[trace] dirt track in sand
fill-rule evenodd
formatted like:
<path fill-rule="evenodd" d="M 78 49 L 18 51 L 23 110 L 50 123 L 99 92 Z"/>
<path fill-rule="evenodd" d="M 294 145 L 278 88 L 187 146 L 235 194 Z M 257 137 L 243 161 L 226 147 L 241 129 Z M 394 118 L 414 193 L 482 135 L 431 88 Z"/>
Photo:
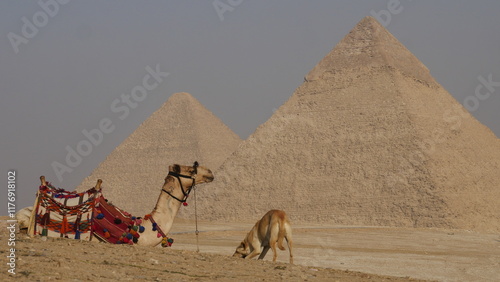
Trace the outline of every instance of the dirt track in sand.
<path fill-rule="evenodd" d="M 168 249 L 113 245 L 109 244 L 68 240 L 50 239 L 45 242 L 39 239 L 27 239 L 24 235 L 18 234 L 16 247 L 17 261 L 15 276 L 8 275 L 5 263 L 0 280 L 13 279 L 28 281 L 61 280 L 65 281 L 106 280 L 112 281 L 133 280 L 163 281 L 168 280 L 240 280 L 249 281 L 264 280 L 273 281 L 277 280 L 296 281 L 312 280 L 321 281 L 408 281 L 414 279 L 449 281 L 496 281 L 500 275 L 500 235 L 495 235 L 443 230 L 356 227 L 294 226 L 294 257 L 296 265 L 288 265 L 288 251 L 279 251 L 277 263 L 272 263 L 270 253 L 263 261 L 236 259 L 230 258 L 235 248 L 251 227 L 251 223 L 224 224 L 199 222 L 199 254 L 197 251 L 194 222 L 176 221 L 170 235 L 175 239 L 173 247 Z M 7 234 L 3 220 L 0 235 L 2 248 L 0 252 L 4 260 L 8 250 L 6 240 Z"/>
<path fill-rule="evenodd" d="M 294 259 L 296 264 L 310 266 L 357 271 L 368 273 L 401 277 L 409 277 L 428 280 L 453 281 L 497 281 L 500 277 L 500 234 L 483 234 L 464 231 L 435 229 L 390 228 L 370 227 L 347 227 L 310 225 L 308 226 L 294 226 Z M 253 223 L 239 224 L 225 224 L 199 223 L 199 230 L 206 230 L 199 234 L 200 250 L 202 252 L 230 255 L 251 227 Z M 174 226 L 172 236 L 179 238 L 177 247 L 188 250 L 196 250 L 196 237 L 192 231 L 196 228 L 194 223 L 180 223 Z M 288 251 L 279 251 L 278 261 L 288 262 Z M 176 232 L 190 232 L 175 235 Z M 272 257 L 268 254 L 267 261 Z"/>

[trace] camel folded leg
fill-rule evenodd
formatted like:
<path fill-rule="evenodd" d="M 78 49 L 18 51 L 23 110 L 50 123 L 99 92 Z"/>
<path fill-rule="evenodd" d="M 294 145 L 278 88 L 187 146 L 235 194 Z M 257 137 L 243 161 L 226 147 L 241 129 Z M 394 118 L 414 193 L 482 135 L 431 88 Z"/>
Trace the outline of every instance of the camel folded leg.
<path fill-rule="evenodd" d="M 261 254 L 260 250 L 256 249 L 254 249 L 249 255 L 244 258 L 247 259 L 251 259 L 255 257 L 256 256 Z"/>

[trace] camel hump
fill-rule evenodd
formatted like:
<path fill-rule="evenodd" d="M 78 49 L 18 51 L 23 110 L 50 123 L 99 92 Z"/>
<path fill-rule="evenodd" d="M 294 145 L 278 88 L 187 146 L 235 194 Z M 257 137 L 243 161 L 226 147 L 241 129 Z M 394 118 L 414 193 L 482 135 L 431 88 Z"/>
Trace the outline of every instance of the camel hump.
<path fill-rule="evenodd" d="M 280 210 L 271 210 L 265 215 L 267 216 L 276 217 L 280 219 L 285 219 L 286 217 L 286 213 L 284 211 Z"/>

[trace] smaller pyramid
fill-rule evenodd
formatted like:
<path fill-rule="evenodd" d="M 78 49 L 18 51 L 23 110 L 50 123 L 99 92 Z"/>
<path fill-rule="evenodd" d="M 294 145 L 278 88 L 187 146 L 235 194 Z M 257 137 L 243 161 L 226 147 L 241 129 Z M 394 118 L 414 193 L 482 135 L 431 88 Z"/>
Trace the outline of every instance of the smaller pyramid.
<path fill-rule="evenodd" d="M 175 163 L 182 164 L 191 164 L 195 161 L 213 170 L 217 169 L 222 163 L 240 144 L 241 139 L 189 93 L 175 93 L 168 100 L 117 147 L 107 157 L 76 189 L 82 191 L 92 187 L 97 179 L 101 178 L 104 182 L 104 192 L 107 198 L 117 206 L 133 214 L 141 215 L 150 212 L 156 202 L 160 188 L 168 171 L 168 166 Z"/>

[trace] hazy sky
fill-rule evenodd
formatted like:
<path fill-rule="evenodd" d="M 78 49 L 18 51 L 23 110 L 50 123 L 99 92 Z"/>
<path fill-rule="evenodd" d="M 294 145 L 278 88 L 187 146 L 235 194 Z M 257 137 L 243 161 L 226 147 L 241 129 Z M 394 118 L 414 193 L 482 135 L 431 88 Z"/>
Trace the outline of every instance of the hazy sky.
<path fill-rule="evenodd" d="M 175 92 L 189 92 L 233 130 L 244 139 L 271 116 L 274 110 L 287 100 L 303 81 L 303 77 L 365 16 L 376 14 L 390 31 L 429 68 L 434 78 L 461 103 L 467 101 L 473 115 L 500 137 L 500 0 L 413 1 L 409 0 L 321 1 L 262 0 L 98 1 L 41 0 L 37 1 L 0 1 L 0 109 L 2 194 L 7 195 L 8 170 L 16 169 L 17 187 L 16 210 L 32 204 L 39 184 L 38 177 L 44 175 L 57 186 L 72 190 L 118 145 Z M 68 146 L 74 149 L 80 141 L 89 139 L 82 133 L 101 127 L 107 130 L 76 166 L 59 181 L 51 166 L 54 161 L 65 165 Z M 7 200 L 1 200 L 0 215 L 7 215 Z M 481 87 L 481 78 L 492 81 L 488 87 Z M 481 100 L 474 94 L 479 86 Z"/>

